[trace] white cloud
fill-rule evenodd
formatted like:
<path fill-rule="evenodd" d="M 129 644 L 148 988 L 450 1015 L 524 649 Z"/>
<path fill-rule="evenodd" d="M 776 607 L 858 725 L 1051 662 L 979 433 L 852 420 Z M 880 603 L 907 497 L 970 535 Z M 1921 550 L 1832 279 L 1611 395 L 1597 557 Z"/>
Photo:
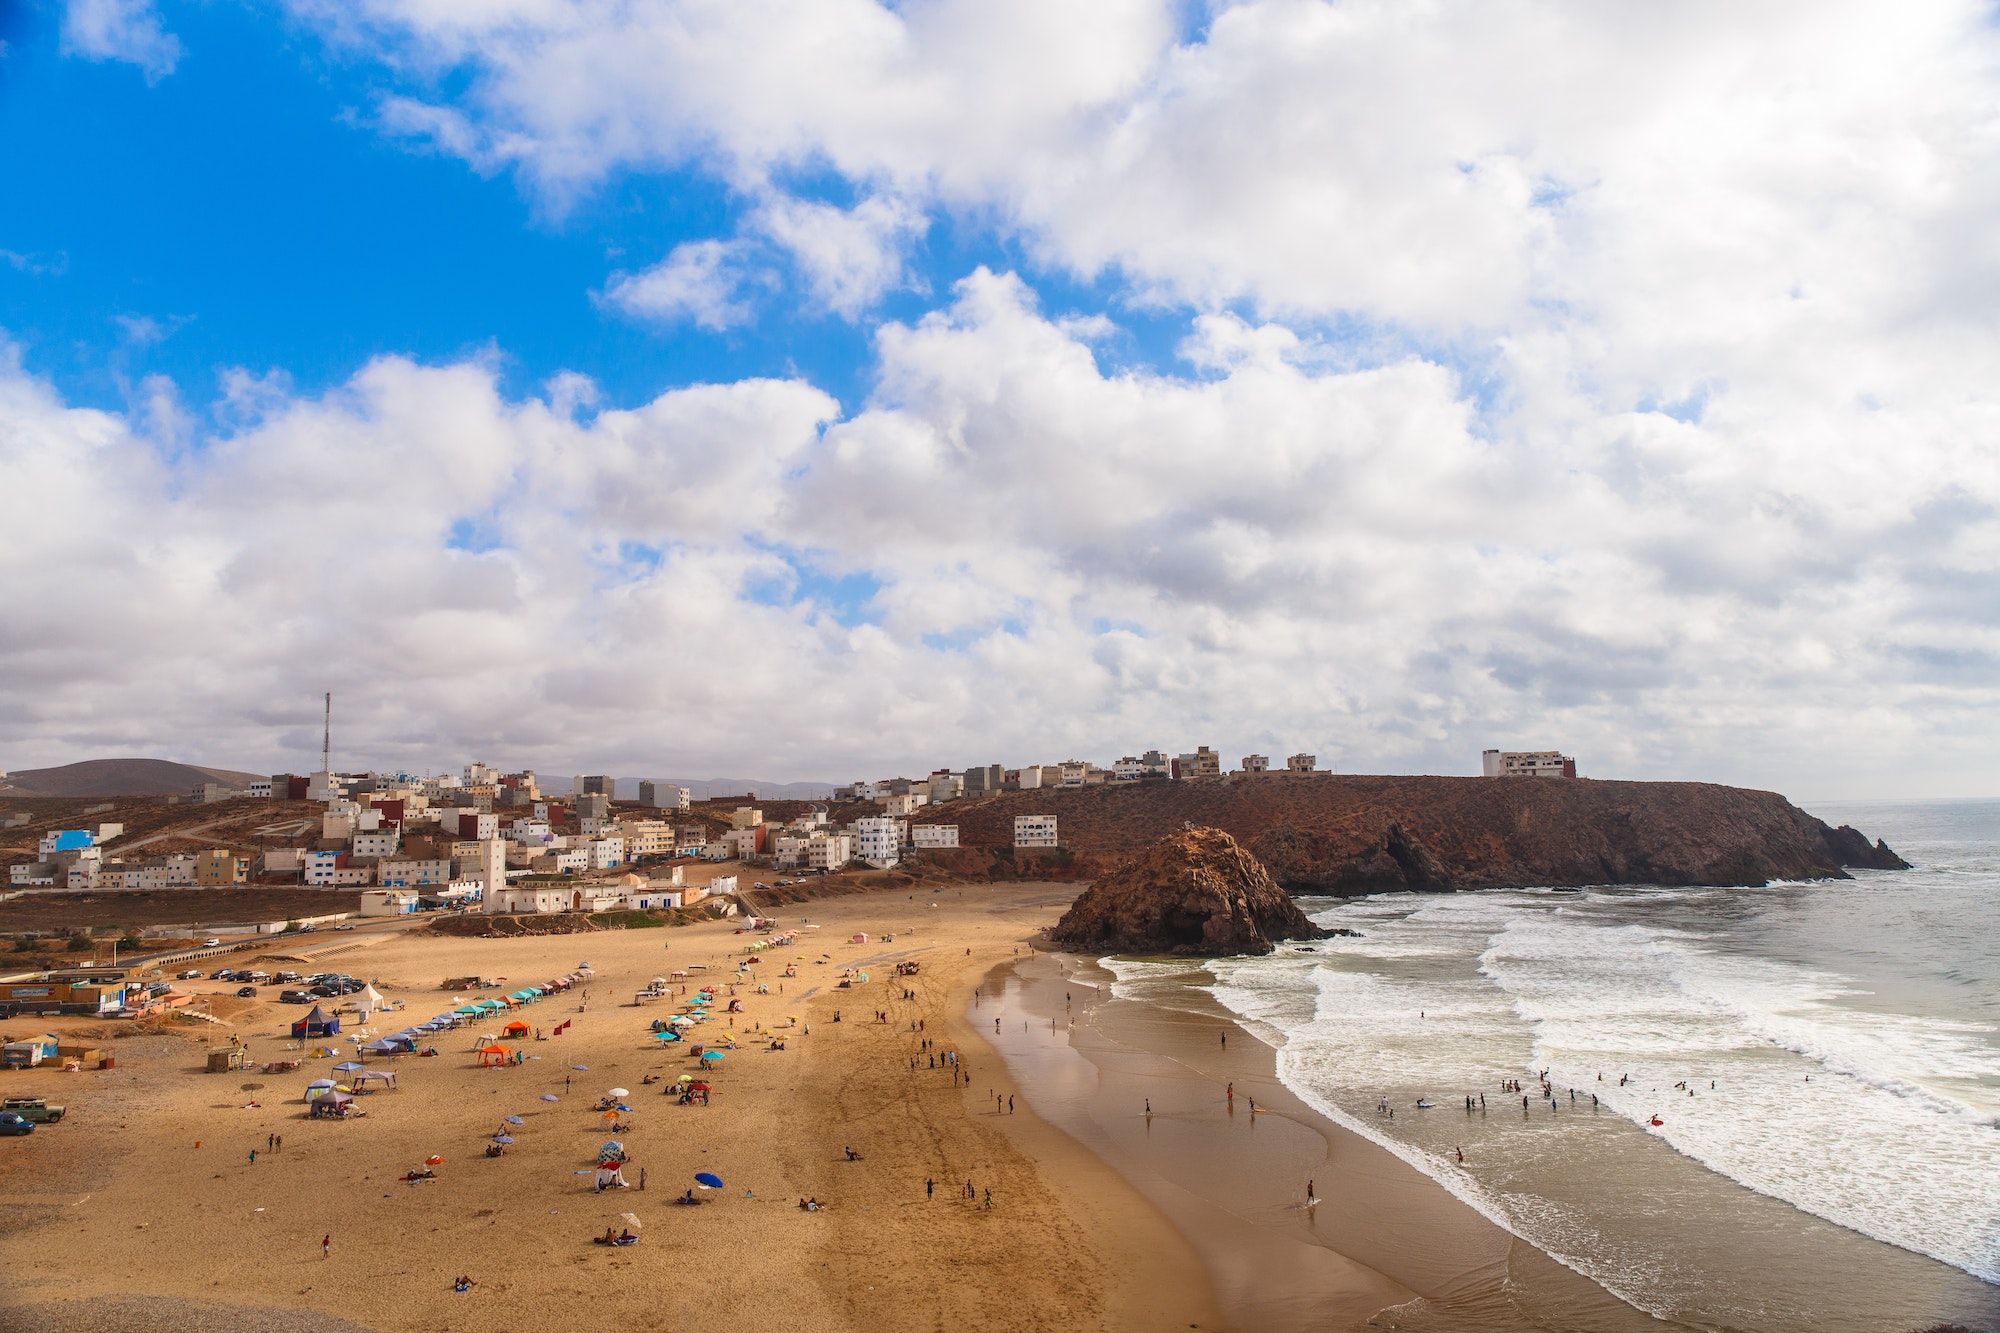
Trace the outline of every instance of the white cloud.
<path fill-rule="evenodd" d="M 688 320 L 715 331 L 750 322 L 755 312 L 742 296 L 743 288 L 759 279 L 747 269 L 748 249 L 742 242 L 711 240 L 678 244 L 665 260 L 639 273 L 615 275 L 605 293 L 607 301 L 630 315 L 669 323 Z"/>
<path fill-rule="evenodd" d="M 847 318 L 854 319 L 904 279 L 903 253 L 908 244 L 927 229 L 928 222 L 921 211 L 896 198 L 871 198 L 845 210 L 826 204 L 779 196 L 768 200 L 758 211 L 751 225 L 790 254 L 816 303 Z"/>
<path fill-rule="evenodd" d="M 149 85 L 172 73 L 183 51 L 178 38 L 166 30 L 151 0 L 67 0 L 62 27 L 61 49 L 64 55 L 77 55 L 94 60 L 110 60 L 134 64 L 142 70 Z"/>
<path fill-rule="evenodd" d="M 883 327 L 871 402 L 850 416 L 805 383 L 753 381 L 676 390 L 634 410 L 589 412 L 590 387 L 564 376 L 543 399 L 502 397 L 489 366 L 376 361 L 335 392 L 303 398 L 274 380 L 231 382 L 228 433 L 175 441 L 130 419 L 69 407 L 15 366 L 0 375 L 0 470 L 34 501 L 0 537 L 10 636 L 0 644 L 0 724 L 40 747 L 8 763 L 144 748 L 251 766 L 308 761 L 318 690 L 343 696 L 348 753 L 375 762 L 438 763 L 478 750 L 513 762 L 810 776 L 1211 743 L 1392 769 L 1466 770 L 1483 744 L 1562 743 L 1595 775 L 1708 777 L 1838 792 L 1965 790 L 1993 773 L 2000 475 L 1976 462 L 1993 413 L 1974 401 L 1951 413 L 1846 405 L 1786 430 L 1723 395 L 1695 422 L 1645 411 L 1492 435 L 1456 371 L 1418 356 L 1351 370 L 1287 329 L 1217 316 L 1193 330 L 1209 367 L 1196 379 L 1104 371 L 1091 346 L 1103 330 L 1046 315 L 1018 278 L 979 272 L 922 321 Z M 1799 467 L 1811 443 L 1863 432 L 1896 437 L 1895 459 Z"/>

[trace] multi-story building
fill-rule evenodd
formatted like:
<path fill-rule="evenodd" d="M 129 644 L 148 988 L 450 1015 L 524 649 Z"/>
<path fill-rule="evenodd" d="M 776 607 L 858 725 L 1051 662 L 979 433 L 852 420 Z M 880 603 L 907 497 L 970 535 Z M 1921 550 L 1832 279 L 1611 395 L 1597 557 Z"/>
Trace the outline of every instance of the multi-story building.
<path fill-rule="evenodd" d="M 900 858 L 903 822 L 897 819 L 885 817 L 869 817 L 854 821 L 852 826 L 855 838 L 855 854 L 862 860 L 879 869 L 885 869 L 896 865 Z"/>
<path fill-rule="evenodd" d="M 919 823 L 911 826 L 910 831 L 912 842 L 917 849 L 953 849 L 959 846 L 959 827 L 955 825 Z"/>
<path fill-rule="evenodd" d="M 195 883 L 205 887 L 221 887 L 246 883 L 248 861 L 225 849 L 211 849 L 195 853 Z"/>
<path fill-rule="evenodd" d="M 935 805 L 958 798 L 962 794 L 964 786 L 963 778 L 947 770 L 940 770 L 933 773 L 928 780 L 927 789 L 930 803 Z"/>
<path fill-rule="evenodd" d="M 377 882 L 386 887 L 405 887 L 423 885 L 444 885 L 453 882 L 453 860 L 438 858 L 418 859 L 384 859 L 377 866 Z"/>
<path fill-rule="evenodd" d="M 1175 762 L 1175 776 L 1181 779 L 1220 776 L 1220 756 L 1208 746 L 1199 746 L 1195 752 L 1181 754 Z"/>
<path fill-rule="evenodd" d="M 641 804 L 650 808 L 684 811 L 691 807 L 691 791 L 688 787 L 661 782 L 642 781 L 639 785 L 639 799 Z"/>
<path fill-rule="evenodd" d="M 1555 751 L 1535 752 L 1505 752 L 1489 749 L 1482 753 L 1482 776 L 1499 777 L 1572 778 L 1577 776 L 1575 759 Z"/>
<path fill-rule="evenodd" d="M 1261 774 L 1269 772 L 1269 757 L 1264 755 L 1251 754 L 1243 757 L 1241 764 L 1241 771 L 1246 774 Z"/>
<path fill-rule="evenodd" d="M 1015 817 L 1013 846 L 1018 849 L 1058 847 L 1057 817 L 1050 815 L 1025 815 Z"/>
<path fill-rule="evenodd" d="M 580 775 L 573 778 L 572 797 L 581 797 L 587 795 L 602 795 L 608 800 L 615 800 L 616 781 L 614 777 L 603 775 Z"/>
<path fill-rule="evenodd" d="M 965 771 L 962 778 L 964 795 L 973 796 L 997 794 L 1002 788 L 1004 772 L 1002 766 L 996 764 L 971 768 Z"/>
<path fill-rule="evenodd" d="M 1014 790 L 1038 789 L 1041 785 L 1041 770 L 1039 766 L 1031 765 L 1020 769 L 1008 770 L 1003 776 L 1003 787 Z"/>
<path fill-rule="evenodd" d="M 884 803 L 888 815 L 895 817 L 907 817 L 929 802 L 928 792 L 918 791 L 889 796 Z"/>
<path fill-rule="evenodd" d="M 399 848 L 401 840 L 399 828 L 393 826 L 366 831 L 358 829 L 351 836 L 350 849 L 355 858 L 370 857 L 379 858 L 394 855 Z"/>
<path fill-rule="evenodd" d="M 466 787 L 496 787 L 503 776 L 497 767 L 475 761 L 464 766 L 462 773 L 462 785 Z"/>
<path fill-rule="evenodd" d="M 574 817 L 580 821 L 589 818 L 604 819 L 610 816 L 611 797 L 601 792 L 579 794 L 572 797 L 571 806 Z"/>
<path fill-rule="evenodd" d="M 733 809 L 730 818 L 731 829 L 741 829 L 752 828 L 765 823 L 761 809 L 744 806 Z"/>
<path fill-rule="evenodd" d="M 1309 773 L 1316 770 L 1316 756 L 1309 754 L 1296 754 L 1287 758 L 1286 767 L 1288 772 L 1303 773 Z"/>
<path fill-rule="evenodd" d="M 1139 757 L 1125 756 L 1115 761 L 1111 768 L 1112 780 L 1116 782 L 1137 781 L 1145 777 L 1145 768 Z"/>
<path fill-rule="evenodd" d="M 348 853 L 337 851 L 310 851 L 305 856 L 303 879 L 307 885 L 322 887 L 364 886 L 374 883 L 375 863 L 350 864 Z"/>
<path fill-rule="evenodd" d="M 729 855 L 741 859 L 746 859 L 766 854 L 769 848 L 769 826 L 759 823 L 749 827 L 733 827 L 721 835 L 720 841 L 729 848 Z"/>
<path fill-rule="evenodd" d="M 588 853 L 590 869 L 609 869 L 624 864 L 626 858 L 624 839 L 614 835 L 591 839 L 581 845 L 581 849 Z"/>
<path fill-rule="evenodd" d="M 810 868 L 834 871 L 841 869 L 854 858 L 854 840 L 850 835 L 833 833 L 816 833 L 809 838 L 806 853 L 806 863 Z"/>
<path fill-rule="evenodd" d="M 1072 759 L 1063 761 L 1059 766 L 1060 774 L 1057 785 L 1064 787 L 1080 787 L 1086 784 L 1087 779 L 1094 766 L 1086 761 Z"/>
<path fill-rule="evenodd" d="M 624 839 L 627 855 L 633 858 L 653 856 L 672 856 L 676 849 L 676 836 L 673 826 L 664 820 L 626 820 L 614 825 L 615 832 Z"/>

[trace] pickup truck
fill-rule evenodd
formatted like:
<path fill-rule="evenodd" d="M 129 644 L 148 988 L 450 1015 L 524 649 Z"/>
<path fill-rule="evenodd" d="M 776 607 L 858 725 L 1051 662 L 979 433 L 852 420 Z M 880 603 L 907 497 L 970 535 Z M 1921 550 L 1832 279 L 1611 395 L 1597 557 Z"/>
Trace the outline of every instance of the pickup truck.
<path fill-rule="evenodd" d="M 62 1119 L 66 1108 L 61 1105 L 51 1105 L 45 1097 L 6 1097 L 0 1104 L 0 1112 L 12 1113 L 25 1119 L 39 1123 L 55 1123 Z"/>

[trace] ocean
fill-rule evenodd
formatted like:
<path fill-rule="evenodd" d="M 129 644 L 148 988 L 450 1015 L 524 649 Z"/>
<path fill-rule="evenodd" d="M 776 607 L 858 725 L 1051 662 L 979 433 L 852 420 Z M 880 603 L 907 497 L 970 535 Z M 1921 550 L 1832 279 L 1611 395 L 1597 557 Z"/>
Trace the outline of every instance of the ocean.
<path fill-rule="evenodd" d="M 1397 1153 L 1496 1222 L 1650 1314 L 1697 1328 L 1899 1330 L 1946 1320 L 2000 1330 L 2000 878 L 2000 801 L 1822 805 L 1811 812 L 1886 839 L 1915 869 L 1753 889 L 1634 887 L 1301 900 L 1315 922 L 1359 933 L 1252 958 L 1176 963 L 1107 959 L 1119 997 L 1172 1006 L 1189 989 L 1207 993 L 1278 1048 L 1280 1077 L 1315 1109 Z"/>

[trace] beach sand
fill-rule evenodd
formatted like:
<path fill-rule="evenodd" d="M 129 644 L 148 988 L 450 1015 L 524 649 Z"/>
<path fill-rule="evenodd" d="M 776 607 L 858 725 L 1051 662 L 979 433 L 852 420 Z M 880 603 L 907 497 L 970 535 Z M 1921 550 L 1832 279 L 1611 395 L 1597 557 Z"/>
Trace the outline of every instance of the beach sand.
<path fill-rule="evenodd" d="M 510 990 L 592 963 L 589 996 L 555 995 L 520 1012 L 544 1032 L 571 1019 L 564 1036 L 522 1043 L 524 1066 L 478 1069 L 471 1039 L 491 1026 L 438 1033 L 439 1057 L 390 1060 L 402 1086 L 359 1099 L 369 1115 L 342 1123 L 304 1119 L 301 1092 L 334 1062 L 309 1060 L 294 1074 L 202 1074 L 205 1032 L 118 1041 L 116 1070 L 69 1075 L 41 1070 L 6 1075 L 7 1091 L 57 1096 L 71 1108 L 66 1122 L 0 1144 L 0 1328 L 232 1328 L 254 1324 L 257 1310 L 286 1310 L 282 1329 L 497 1330 L 565 1327 L 587 1308 L 591 1325 L 657 1329 L 1063 1329 L 1219 1326 L 1200 1263 L 1174 1229 L 1111 1171 L 1023 1106 L 1006 1119 L 981 1113 L 999 1061 L 971 1041 L 961 1013 L 975 981 L 1053 921 L 1074 894 L 1040 884 L 913 893 L 891 890 L 788 907 L 783 923 L 823 926 L 756 964 L 773 994 L 742 986 L 735 1031 L 800 1018 L 781 1053 L 747 1041 L 715 1071 L 712 1105 L 681 1107 L 661 1091 L 695 1062 L 645 1034 L 673 1005 L 630 1003 L 650 977 L 706 962 L 705 980 L 726 988 L 749 940 L 726 924 L 500 940 L 405 936 L 323 961 L 368 978 L 408 1008 L 371 1026 L 384 1033 L 452 1007 L 444 976 L 507 976 Z M 591 1106 L 612 1085 L 631 1089 L 627 1179 L 648 1187 L 593 1193 L 588 1173 L 608 1129 Z M 259 1059 L 295 1056 L 275 1034 L 303 1010 L 273 1005 L 238 1022 Z M 922 1039 L 964 1054 L 969 1087 L 947 1070 L 909 1069 Z M 640 1245 L 613 1249 L 589 1243 L 629 1210 L 644 1222 Z M 671 1206 L 699 1170 L 726 1180 L 698 1209 Z M 482 1149 L 508 1113 L 524 1117 L 505 1156 L 488 1160 Z M 396 1178 L 434 1153 L 445 1157 L 435 1182 L 404 1184 Z M 868 970 L 869 983 L 840 991 L 836 974 L 849 965 Z M 710 1043 L 732 1030 L 721 1015 L 693 1031 Z M 894 977 L 894 961 L 918 960 L 917 977 Z M 827 1205 L 811 1214 L 795 1206 L 803 1195 Z M 795 980 L 776 975 L 802 955 Z"/>
<path fill-rule="evenodd" d="M 1276 1082 L 1272 1051 L 1226 1017 L 1111 1000 L 1090 960 L 1034 951 L 1075 891 L 1067 885 L 894 888 L 786 907 L 783 926 L 819 925 L 754 965 L 770 995 L 739 979 L 744 1015 L 710 1019 L 693 1036 L 745 1038 L 715 1072 L 712 1105 L 681 1107 L 662 1092 L 695 1061 L 646 1034 L 675 1004 L 631 1002 L 649 978 L 702 963 L 687 985 L 728 987 L 751 940 L 729 924 L 508 939 L 445 939 L 417 933 L 346 946 L 299 970 L 345 967 L 407 1006 L 371 1026 L 386 1033 L 453 1007 L 445 976 L 507 977 L 509 990 L 592 964 L 588 986 L 510 1014 L 561 1036 L 519 1043 L 527 1064 L 478 1069 L 473 1040 L 496 1022 L 437 1034 L 438 1057 L 389 1060 L 402 1086 L 359 1099 L 366 1118 L 309 1122 L 299 1095 L 332 1059 L 280 1075 L 199 1073 L 211 1030 L 118 1040 L 116 1070 L 8 1074 L 7 1090 L 61 1097 L 70 1119 L 0 1147 L 0 1330 L 502 1330 L 559 1327 L 587 1308 L 591 1322 L 649 1329 L 1338 1329 L 1360 1327 L 1626 1330 L 1660 1326 L 1486 1221 L 1397 1158 L 1314 1114 Z M 630 1088 L 627 1179 L 648 1187 L 593 1193 L 589 1171 L 609 1128 L 592 1106 L 612 1086 Z M 259 1060 L 297 1057 L 279 1033 L 304 1010 L 257 1001 L 234 1013 Z M 613 1249 L 589 1243 L 630 1211 L 643 1222 L 639 1245 Z M 698 1209 L 671 1204 L 699 1170 L 726 1180 Z M 504 1157 L 482 1156 L 509 1113 L 523 1118 Z M 397 1178 L 432 1154 L 444 1157 L 435 1181 L 407 1185 Z M 758 1026 L 783 1032 L 786 1051 L 747 1038 Z M 869 982 L 839 990 L 842 968 L 866 969 Z M 1306 1179 L 1324 1202 L 1302 1208 Z"/>

